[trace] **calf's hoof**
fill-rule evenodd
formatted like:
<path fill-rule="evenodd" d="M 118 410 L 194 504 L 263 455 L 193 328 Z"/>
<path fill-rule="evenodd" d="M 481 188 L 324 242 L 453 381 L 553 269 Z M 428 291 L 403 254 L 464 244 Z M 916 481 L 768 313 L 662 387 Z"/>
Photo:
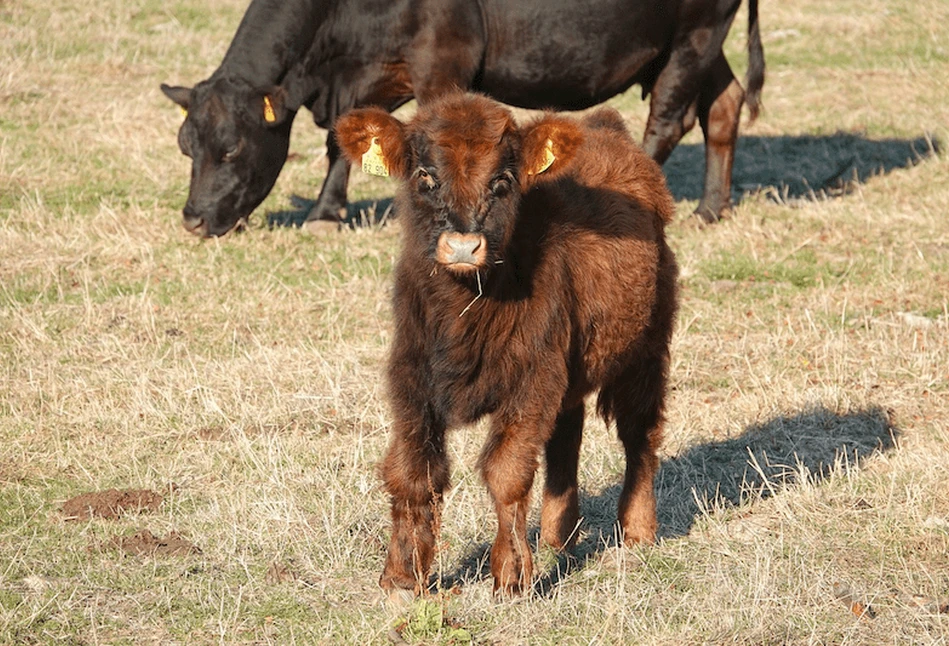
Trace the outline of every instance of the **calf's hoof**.
<path fill-rule="evenodd" d="M 523 586 L 520 581 L 512 582 L 501 582 L 495 579 L 494 584 L 494 595 L 500 599 L 513 599 L 522 596 L 527 586 Z"/>
<path fill-rule="evenodd" d="M 382 589 L 389 593 L 395 593 L 401 591 L 405 591 L 415 595 L 421 592 L 421 587 L 419 582 L 414 576 L 403 573 L 394 572 L 388 567 L 386 567 L 379 579 L 379 584 Z"/>
<path fill-rule="evenodd" d="M 638 545 L 647 545 L 656 543 L 656 527 L 644 527 L 642 528 L 632 528 L 623 530 L 623 544 L 628 547 L 632 547 Z"/>
<path fill-rule="evenodd" d="M 494 592 L 496 596 L 503 598 L 511 598 L 519 596 L 530 590 L 532 584 L 533 566 L 532 561 L 525 561 L 518 563 L 516 559 L 498 568 L 492 567 L 492 572 L 494 583 Z"/>
<path fill-rule="evenodd" d="M 385 610 L 391 616 L 399 616 L 403 614 L 410 608 L 414 601 L 416 595 L 410 590 L 399 589 L 389 592 L 385 600 Z"/>

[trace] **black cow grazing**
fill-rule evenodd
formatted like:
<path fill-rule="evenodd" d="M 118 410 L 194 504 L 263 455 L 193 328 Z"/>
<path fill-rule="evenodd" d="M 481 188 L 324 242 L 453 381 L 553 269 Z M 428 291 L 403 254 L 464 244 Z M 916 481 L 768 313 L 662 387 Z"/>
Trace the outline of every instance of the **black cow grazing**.
<path fill-rule="evenodd" d="M 247 217 L 268 195 L 286 159 L 292 122 L 300 107 L 309 108 L 317 125 L 327 129 L 329 169 L 318 199 L 307 219 L 338 221 L 345 205 L 350 164 L 341 156 L 331 128 L 338 117 L 353 107 L 375 105 L 391 111 L 415 97 L 423 104 L 455 88 L 475 89 L 506 103 L 524 108 L 581 109 L 596 105 L 638 83 L 652 99 L 643 145 L 652 158 L 662 164 L 682 137 L 699 120 L 706 142 L 705 191 L 696 211 L 706 222 L 716 221 L 730 205 L 731 172 L 741 107 L 746 98 L 754 119 L 765 72 L 758 23 L 757 0 L 749 0 L 747 95 L 735 78 L 721 48 L 741 0 L 699 0 L 478 0 L 252 0 L 219 69 L 193 88 L 161 86 L 166 95 L 189 112 L 178 136 L 182 152 L 193 159 L 190 191 L 184 210 L 184 226 L 196 235 L 221 236 Z"/>
<path fill-rule="evenodd" d="M 390 445 L 380 471 L 391 499 L 392 533 L 381 585 L 387 589 L 425 590 L 436 546 L 440 502 L 450 474 L 444 435 L 449 429 L 491 415 L 491 425 L 478 465 L 494 501 L 499 528 L 490 556 L 496 590 L 516 594 L 531 586 L 532 560 L 526 533 L 530 492 L 539 457 L 543 454 L 547 470 L 541 515 L 541 539 L 559 549 L 572 543 L 579 517 L 577 475 L 586 395 L 598 390 L 598 410 L 605 419 L 614 421 L 628 461 L 617 514 L 625 543 L 653 542 L 657 527 L 654 486 L 676 301 L 676 264 L 663 233 L 675 210 L 660 167 L 633 142 L 616 110 L 601 108 L 580 121 L 551 113 L 519 128 L 508 109 L 482 95 L 448 94 L 422 106 L 407 125 L 377 107 L 353 111 L 338 120 L 336 135 L 347 158 L 384 169 L 402 182 L 396 198 L 403 229 L 401 253 L 395 269 L 393 305 L 395 334 L 388 365 L 389 396 L 393 417 Z"/>

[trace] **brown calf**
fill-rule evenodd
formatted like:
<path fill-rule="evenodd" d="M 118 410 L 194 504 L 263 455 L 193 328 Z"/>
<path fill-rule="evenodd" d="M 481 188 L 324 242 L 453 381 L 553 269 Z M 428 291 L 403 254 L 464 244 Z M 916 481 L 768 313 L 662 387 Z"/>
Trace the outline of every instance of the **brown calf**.
<path fill-rule="evenodd" d="M 617 516 L 626 544 L 654 540 L 657 526 L 653 482 L 657 468 L 670 340 L 676 307 L 676 264 L 663 232 L 675 209 L 660 169 L 633 141 L 615 110 L 603 108 L 580 120 L 550 114 L 519 128 L 508 109 L 482 95 L 456 93 L 423 106 L 407 125 L 380 109 L 354 110 L 339 120 L 336 133 L 344 153 L 354 162 L 368 154 L 403 182 L 395 202 L 403 228 L 402 251 L 395 270 L 394 302 L 395 338 L 388 364 L 389 395 L 394 419 L 390 445 L 380 471 L 391 499 L 392 535 L 381 584 L 385 589 L 426 589 L 434 553 L 438 506 L 450 476 L 444 438 L 447 429 L 490 415 L 493 422 L 478 463 L 495 504 L 499 530 L 490 555 L 495 590 L 516 594 L 532 584 L 532 559 L 526 536 L 529 495 L 541 451 L 547 461 L 540 530 L 544 541 L 559 549 L 571 543 L 579 517 L 577 474 L 586 395 L 599 388 L 598 410 L 607 421 L 614 420 L 628 460 Z"/>

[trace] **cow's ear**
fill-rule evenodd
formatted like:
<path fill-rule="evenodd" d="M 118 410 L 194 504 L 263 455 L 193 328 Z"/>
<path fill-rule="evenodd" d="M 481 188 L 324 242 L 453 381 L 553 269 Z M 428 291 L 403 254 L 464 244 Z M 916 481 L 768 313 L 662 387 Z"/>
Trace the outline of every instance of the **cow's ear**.
<path fill-rule="evenodd" d="M 160 86 L 161 91 L 171 100 L 178 105 L 186 112 L 189 108 L 192 88 L 177 86 L 172 86 L 162 83 Z"/>
<path fill-rule="evenodd" d="M 355 164 L 360 164 L 364 171 L 372 174 L 405 178 L 407 174 L 407 147 L 405 135 L 405 126 L 397 119 L 380 108 L 353 109 L 337 119 L 334 128 L 337 141 L 345 157 Z"/>
<path fill-rule="evenodd" d="M 264 123 L 268 126 L 276 126 L 282 124 L 287 118 L 290 112 L 287 105 L 287 92 L 281 86 L 274 86 L 263 91 L 260 101 L 259 112 Z"/>
<path fill-rule="evenodd" d="M 581 127 L 575 120 L 552 114 L 547 114 L 522 128 L 521 167 L 521 175 L 523 183 L 530 184 L 540 178 L 553 179 L 562 173 L 569 165 L 583 141 L 583 133 Z"/>

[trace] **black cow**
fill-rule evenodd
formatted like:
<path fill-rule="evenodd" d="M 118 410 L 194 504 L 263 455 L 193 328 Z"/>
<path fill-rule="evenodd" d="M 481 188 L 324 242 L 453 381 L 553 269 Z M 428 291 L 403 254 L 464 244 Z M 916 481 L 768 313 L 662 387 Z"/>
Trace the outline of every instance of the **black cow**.
<path fill-rule="evenodd" d="M 300 107 L 309 108 L 317 125 L 327 129 L 329 172 L 308 220 L 338 220 L 346 204 L 349 164 L 341 155 L 331 128 L 337 118 L 352 107 L 376 105 L 390 111 L 416 97 L 422 104 L 457 87 L 478 90 L 508 104 L 527 108 L 582 109 L 598 104 L 638 83 L 651 98 L 643 148 L 661 164 L 698 118 L 706 139 L 705 189 L 696 214 L 713 223 L 729 206 L 732 167 L 741 107 L 746 98 L 754 119 L 764 78 L 764 62 L 758 25 L 757 0 L 749 0 L 747 95 L 732 73 L 721 48 L 741 0 L 458 0 L 252 0 L 219 69 L 193 88 L 161 86 L 166 95 L 188 111 L 178 136 L 182 152 L 193 159 L 190 193 L 183 211 L 185 229 L 203 236 L 223 235 L 248 216 L 268 195 L 286 159 L 292 122 Z"/>

